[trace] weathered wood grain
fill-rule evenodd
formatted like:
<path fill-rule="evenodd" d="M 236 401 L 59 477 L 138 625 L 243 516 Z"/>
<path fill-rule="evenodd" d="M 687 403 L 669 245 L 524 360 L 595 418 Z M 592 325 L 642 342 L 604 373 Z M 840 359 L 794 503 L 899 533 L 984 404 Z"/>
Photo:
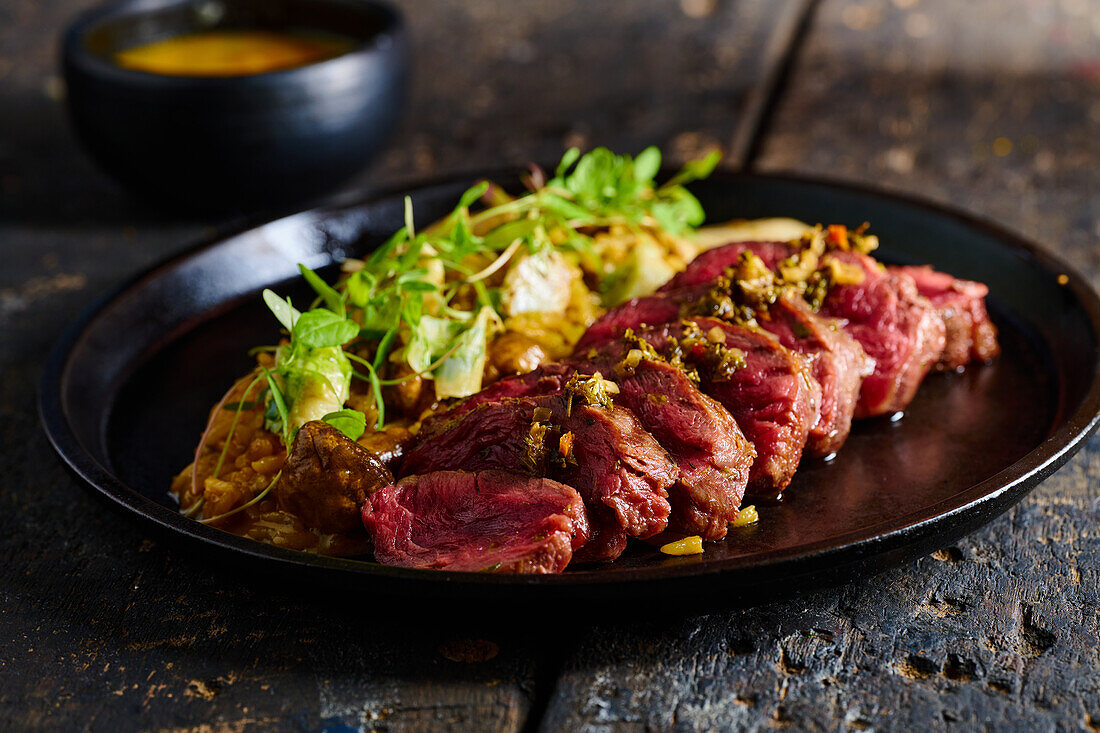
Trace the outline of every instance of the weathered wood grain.
<path fill-rule="evenodd" d="M 412 20 L 416 83 L 403 130 L 374 173 L 400 180 L 456 169 L 556 160 L 567 147 L 605 145 L 627 153 L 655 144 L 680 161 L 716 146 L 736 155 L 744 149 L 778 64 L 808 0 L 687 0 L 677 3 L 649 0 L 625 4 L 580 2 L 436 2 L 421 0 L 402 3 Z"/>
<path fill-rule="evenodd" d="M 544 730 L 1006 730 L 1033 731 L 1100 730 L 1100 608 L 1097 587 L 1100 544 L 1100 439 L 1008 514 L 962 542 L 905 567 L 837 589 L 744 611 L 634 626 L 602 626 L 589 632 L 566 662 L 543 723 Z M 952 2 L 948 0 L 828 1 L 822 2 L 763 142 L 756 168 L 821 174 L 920 194 L 991 217 L 1050 246 L 1100 284 L 1100 105 L 1100 4 L 1083 2 Z"/>
<path fill-rule="evenodd" d="M 0 449 L 0 728 L 59 730 L 518 730 L 542 707 L 542 687 L 551 687 L 562 640 L 528 632 L 521 619 L 455 624 L 448 608 L 431 608 L 418 616 L 389 600 L 326 594 L 302 598 L 272 583 L 235 573 L 157 539 L 96 501 L 60 467 L 38 425 L 33 401 L 41 365 L 51 341 L 97 294 L 134 272 L 230 223 L 144 210 L 92 167 L 68 132 L 62 104 L 64 90 L 54 69 L 55 39 L 68 17 L 96 0 L 44 0 L 0 4 Z M 569 144 L 607 144 L 624 151 L 659 142 L 681 159 L 712 145 L 734 148 L 760 108 L 772 70 L 804 0 L 611 4 L 411 0 L 403 4 L 412 28 L 417 69 L 409 112 L 393 146 L 356 185 L 381 186 L 453 170 L 554 158 Z"/>
<path fill-rule="evenodd" d="M 1100 273 L 1100 185 L 1095 171 L 1100 151 L 1100 10 L 1095 2 L 971 2 L 963 8 L 947 2 L 825 2 L 814 31 L 802 53 L 797 72 L 778 109 L 757 166 L 763 170 L 794 170 L 867 182 L 922 195 L 971 210 L 1016 229 L 1053 248 L 1095 279 Z"/>

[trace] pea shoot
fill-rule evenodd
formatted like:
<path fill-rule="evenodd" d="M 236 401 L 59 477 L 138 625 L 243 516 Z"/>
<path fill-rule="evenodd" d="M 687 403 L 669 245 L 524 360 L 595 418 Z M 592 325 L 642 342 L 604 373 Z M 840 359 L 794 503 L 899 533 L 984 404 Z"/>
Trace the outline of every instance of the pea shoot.
<path fill-rule="evenodd" d="M 412 199 L 406 197 L 403 226 L 362 260 L 346 260 L 341 278 L 331 284 L 302 264 L 299 270 L 316 295 L 302 311 L 289 299 L 265 289 L 261 297 L 284 331 L 282 343 L 250 351 L 268 354 L 242 384 L 244 391 L 220 407 L 235 412 L 209 478 L 217 479 L 231 466 L 230 443 L 246 410 L 280 440 L 289 456 L 299 428 L 311 420 L 323 420 L 354 442 L 367 432 L 371 418 L 376 431 L 386 428 L 386 390 L 415 380 L 434 391 L 434 401 L 465 397 L 479 391 L 489 363 L 489 343 L 523 316 L 564 315 L 580 291 L 591 316 L 577 319 L 585 326 L 597 313 L 601 296 L 605 305 L 643 286 L 670 266 L 657 237 L 688 238 L 705 217 L 700 204 L 684 185 L 710 174 L 719 160 L 716 153 L 690 163 L 665 183 L 655 181 L 661 166 L 660 152 L 651 146 L 632 158 L 600 147 L 582 155 L 578 149 L 569 149 L 550 176 L 535 169 L 527 179 L 528 192 L 514 197 L 484 180 L 464 191 L 451 213 L 427 227 L 416 227 Z M 282 474 L 281 468 L 260 491 L 226 512 L 198 520 L 214 523 L 256 505 L 272 492 Z M 636 236 L 636 254 L 625 259 L 609 250 L 605 234 Z M 349 406 L 354 378 L 366 383 L 372 408 L 365 413 Z M 190 485 L 199 499 L 184 512 L 188 517 L 202 511 L 206 497 L 195 472 Z M 570 447 L 557 446 L 567 458 Z"/>
<path fill-rule="evenodd" d="M 481 389 L 489 342 L 500 332 L 515 302 L 539 304 L 539 298 L 502 292 L 499 273 L 530 257 L 536 262 L 528 269 L 540 276 L 556 268 L 575 268 L 577 262 L 595 280 L 607 276 L 593 234 L 610 226 L 659 229 L 678 236 L 686 234 L 703 222 L 703 209 L 684 184 L 710 174 L 718 160 L 717 152 L 689 164 L 662 186 L 655 182 L 662 161 L 659 151 L 651 146 L 635 157 L 616 155 L 602 147 L 583 155 L 575 148 L 566 152 L 551 178 L 524 195 L 512 199 L 483 180 L 463 193 L 453 211 L 437 223 L 418 231 L 415 225 L 412 200 L 406 197 L 404 225 L 365 259 L 346 263 L 347 276 L 333 287 L 303 265 L 300 272 L 318 296 L 312 308 L 302 311 L 268 289 L 263 299 L 289 335 L 289 343 L 275 348 L 275 367 L 264 371 L 267 380 L 266 425 L 289 446 L 297 429 L 309 419 L 324 419 L 354 438 L 361 436 L 360 419 L 344 408 L 352 376 L 368 382 L 374 400 L 377 430 L 386 425 L 384 388 L 416 378 L 432 381 L 436 399 L 468 396 Z M 543 279 L 519 285 L 535 291 L 546 284 Z M 489 201 L 485 207 L 472 211 L 476 203 Z"/>
<path fill-rule="evenodd" d="M 337 288 L 360 327 L 360 341 L 369 344 L 370 359 L 352 357 L 372 386 L 378 408 L 378 428 L 384 424 L 383 375 L 389 362 L 404 363 L 410 375 L 433 380 L 437 399 L 468 396 L 480 390 L 489 341 L 504 328 L 507 296 L 498 285 L 491 284 L 491 276 L 525 257 L 540 258 L 543 271 L 559 265 L 551 253 L 566 253 L 598 280 L 608 275 L 594 243 L 594 232 L 613 226 L 658 228 L 675 235 L 685 235 L 704 221 L 702 206 L 684 185 L 710 174 L 719 160 L 717 152 L 689 164 L 663 186 L 654 182 L 662 161 L 659 151 L 651 146 L 632 159 L 599 147 L 584 155 L 570 148 L 548 181 L 522 196 L 512 199 L 483 181 L 465 191 L 454 210 L 437 223 L 419 232 L 414 225 L 411 200 L 406 198 L 405 225 L 366 259 L 349 264 L 350 274 Z M 490 200 L 488 207 L 470 211 L 476 202 Z"/>

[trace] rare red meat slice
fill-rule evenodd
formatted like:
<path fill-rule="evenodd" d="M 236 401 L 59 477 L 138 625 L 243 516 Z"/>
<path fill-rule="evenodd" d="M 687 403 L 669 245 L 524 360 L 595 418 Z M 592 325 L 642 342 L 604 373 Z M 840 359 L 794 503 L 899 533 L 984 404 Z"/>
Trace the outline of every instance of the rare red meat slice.
<path fill-rule="evenodd" d="M 362 507 L 362 520 L 373 541 L 375 557 L 381 564 L 460 571 L 508 573 L 556 573 L 565 570 L 577 548 L 587 540 L 588 524 L 582 500 L 577 490 L 549 479 L 502 471 L 461 472 L 442 471 L 406 478 L 372 493 Z"/>
<path fill-rule="evenodd" d="M 568 391 L 558 394 L 527 397 L 483 403 L 445 425 L 411 450 L 405 458 L 403 474 L 419 474 L 448 469 L 479 470 L 498 468 L 548 476 L 576 488 L 585 500 L 591 522 L 591 538 L 575 557 L 579 561 L 615 559 L 625 548 L 628 537 L 647 538 L 665 529 L 670 511 L 666 490 L 677 478 L 677 469 L 664 450 L 627 408 L 587 403 L 584 397 Z"/>
<path fill-rule="evenodd" d="M 708 285 L 724 274 L 727 268 L 736 266 L 743 252 L 751 251 L 763 260 L 767 267 L 774 270 L 780 262 L 791 255 L 793 248 L 786 242 L 735 242 L 708 250 L 700 254 L 682 271 L 669 280 L 659 291 L 666 291 L 695 286 Z"/>
<path fill-rule="evenodd" d="M 827 254 L 843 266 L 858 268 L 863 274 L 863 281 L 857 284 L 836 284 L 830 287 L 820 309 L 822 315 L 846 320 L 845 329 L 875 362 L 875 371 L 864 379 L 855 412 L 857 418 L 891 413 L 905 409 L 925 375 L 939 360 L 945 344 L 945 330 L 943 320 L 929 301 L 919 294 L 912 277 L 905 273 L 889 272 L 869 256 L 854 251 L 834 250 Z M 662 291 L 711 283 L 737 265 L 744 251 L 751 251 L 773 270 L 796 249 L 790 245 L 779 242 L 738 242 L 713 249 L 701 254 L 682 272 L 662 287 Z"/>
<path fill-rule="evenodd" d="M 810 432 L 807 444 L 808 455 L 818 457 L 827 456 L 839 450 L 849 435 L 863 380 L 874 371 L 874 362 L 855 339 L 843 329 L 843 322 L 816 315 L 801 298 L 786 295 L 770 306 L 767 313 L 758 319 L 760 326 L 777 336 L 784 346 L 806 356 L 810 361 L 812 374 L 821 388 L 818 420 Z"/>
<path fill-rule="evenodd" d="M 925 376 L 939 360 L 945 345 L 945 323 L 930 302 L 919 293 L 912 277 L 904 273 L 886 271 L 873 258 L 854 252 L 836 252 L 832 255 L 846 264 L 859 266 L 865 275 L 859 284 L 834 285 L 830 288 L 820 310 L 821 314 L 846 320 L 845 330 L 859 342 L 875 363 L 874 372 L 863 380 L 855 418 L 888 414 L 905 409 Z"/>
<path fill-rule="evenodd" d="M 569 360 L 583 371 L 589 373 L 598 371 L 614 379 L 620 389 L 614 401 L 635 413 L 643 427 L 666 449 L 679 470 L 679 479 L 668 489 L 671 508 L 668 531 L 688 535 L 699 535 L 706 540 L 718 540 L 726 535 L 729 523 L 736 518 L 756 453 L 728 411 L 701 391 L 685 372 L 661 359 L 645 342 L 627 343 L 617 340 L 587 349 Z"/>
<path fill-rule="evenodd" d="M 657 350 L 683 359 L 686 365 L 697 370 L 702 391 L 722 404 L 731 414 L 755 449 L 757 456 L 752 466 L 746 495 L 758 497 L 777 496 L 789 484 L 798 465 L 811 428 L 816 422 L 820 387 L 811 374 L 807 358 L 783 346 L 776 337 L 762 330 L 749 328 L 712 318 L 695 318 L 640 332 Z"/>
<path fill-rule="evenodd" d="M 619 390 L 613 402 L 632 411 L 646 431 L 655 437 L 679 468 L 679 479 L 668 489 L 671 508 L 668 530 L 683 534 L 697 534 L 710 541 L 724 538 L 729 523 L 736 518 L 755 452 L 731 416 L 719 403 L 702 393 L 683 371 L 662 360 L 651 350 L 645 355 L 640 347 L 648 344 L 626 344 L 618 338 L 562 362 L 544 365 L 529 373 L 502 379 L 445 412 L 427 420 L 425 429 L 437 433 L 439 425 L 473 410 L 478 405 L 506 398 L 560 393 L 573 373 L 593 374 L 598 372 L 615 381 Z M 638 359 L 630 360 L 632 348 Z"/>
<path fill-rule="evenodd" d="M 576 368 L 568 364 L 557 362 L 542 365 L 524 374 L 507 376 L 492 383 L 476 393 L 446 409 L 429 415 L 423 422 L 418 435 L 423 440 L 439 432 L 457 419 L 481 405 L 507 399 L 555 394 L 562 392 L 570 377 L 576 372 Z"/>
<path fill-rule="evenodd" d="M 777 336 L 783 346 L 806 356 L 811 364 L 811 372 L 820 385 L 821 395 L 817 419 L 810 433 L 807 445 L 807 454 L 818 457 L 830 455 L 841 447 L 849 434 L 863 379 L 873 372 L 874 364 L 857 341 L 843 330 L 843 321 L 818 316 L 800 297 L 787 296 L 770 305 L 765 313 L 756 314 L 759 327 Z M 595 344 L 619 337 L 628 329 L 640 330 L 645 324 L 654 325 L 675 321 L 682 316 L 705 314 L 699 305 L 712 288 L 728 282 L 722 274 L 711 284 L 670 290 L 625 302 L 598 319 L 582 337 L 577 347 L 578 353 Z"/>
<path fill-rule="evenodd" d="M 620 339 L 628 328 L 637 332 L 648 326 L 659 326 L 680 319 L 682 303 L 679 298 L 659 294 L 630 299 L 624 302 L 609 311 L 592 323 L 575 346 L 575 353 L 583 354 L 586 349 Z"/>
<path fill-rule="evenodd" d="M 944 351 L 938 363 L 937 368 L 951 370 L 958 369 L 972 362 L 987 362 L 1000 353 L 996 328 L 990 319 L 984 300 L 988 293 L 988 287 L 982 283 L 959 279 L 926 266 L 906 266 L 902 267 L 888 267 L 889 271 L 906 274 L 912 277 L 920 294 L 930 300 L 944 322 L 946 333 L 946 341 Z"/>

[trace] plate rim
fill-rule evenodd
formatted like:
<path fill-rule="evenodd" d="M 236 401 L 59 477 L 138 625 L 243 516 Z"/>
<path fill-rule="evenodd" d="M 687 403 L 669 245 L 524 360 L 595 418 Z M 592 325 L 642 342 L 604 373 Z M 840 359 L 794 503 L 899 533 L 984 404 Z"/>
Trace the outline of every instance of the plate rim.
<path fill-rule="evenodd" d="M 789 567 L 797 578 L 811 567 L 837 557 L 847 563 L 883 554 L 905 545 L 908 536 L 950 517 L 966 515 L 968 527 L 953 534 L 960 537 L 1000 515 L 1067 462 L 1100 426 L 1100 296 L 1076 268 L 1024 236 L 968 211 L 927 198 L 871 185 L 821 176 L 717 170 L 709 180 L 769 181 L 833 189 L 915 208 L 979 231 L 1018 251 L 1026 252 L 1043 269 L 1067 276 L 1065 285 L 1087 319 L 1097 344 L 1093 351 L 1097 367 L 1079 404 L 1063 412 L 1061 423 L 1034 448 L 992 476 L 922 509 L 808 544 L 708 562 L 704 556 L 693 556 L 649 567 L 633 567 L 609 574 L 609 566 L 552 575 L 507 575 L 404 568 L 344 558 L 317 555 L 266 545 L 195 522 L 148 498 L 119 479 L 84 447 L 69 425 L 62 398 L 69 358 L 88 326 L 120 296 L 166 270 L 228 240 L 287 217 L 309 214 L 320 215 L 377 203 L 390 197 L 481 178 L 505 179 L 523 169 L 516 166 L 491 170 L 467 170 L 414 182 L 347 192 L 320 206 L 246 218 L 230 222 L 190 247 L 156 262 L 95 298 L 62 332 L 49 350 L 39 385 L 38 410 L 44 430 L 57 455 L 88 489 L 110 501 L 115 507 L 172 536 L 238 559 L 278 565 L 289 570 L 357 577 L 366 580 L 393 580 L 418 591 L 444 584 L 494 588 L 541 588 L 556 589 L 633 586 L 656 581 L 691 581 L 733 572 L 769 572 Z"/>

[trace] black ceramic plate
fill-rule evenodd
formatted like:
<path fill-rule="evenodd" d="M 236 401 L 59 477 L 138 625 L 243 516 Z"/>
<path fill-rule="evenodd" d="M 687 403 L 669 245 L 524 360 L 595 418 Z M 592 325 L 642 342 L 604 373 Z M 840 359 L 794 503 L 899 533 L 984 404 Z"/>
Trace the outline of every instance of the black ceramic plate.
<path fill-rule="evenodd" d="M 210 407 L 234 379 L 251 368 L 247 348 L 276 339 L 276 325 L 257 297 L 262 287 L 295 291 L 298 261 L 320 270 L 346 256 L 361 255 L 402 224 L 402 196 L 381 196 L 364 203 L 297 214 L 204 246 L 149 271 L 88 310 L 58 341 L 42 379 L 41 408 L 45 428 L 61 456 L 89 485 L 133 515 L 209 550 L 217 562 L 229 559 L 303 580 L 320 579 L 375 592 L 461 596 L 467 599 L 649 598 L 758 600 L 777 592 L 828 583 L 883 567 L 948 544 L 1000 514 L 1065 462 L 1096 428 L 1099 402 L 1100 301 L 1085 281 L 1048 254 L 1010 234 L 971 218 L 926 204 L 842 185 L 776 177 L 718 175 L 694 187 L 713 222 L 736 217 L 790 216 L 811 222 L 871 223 L 884 244 L 878 255 L 896 263 L 924 263 L 990 285 L 990 307 L 1001 333 L 1005 353 L 992 365 L 928 377 L 903 419 L 860 421 L 840 454 L 832 462 L 806 462 L 779 504 L 761 507 L 761 523 L 733 531 L 725 542 L 709 544 L 702 556 L 671 558 L 639 543 L 613 565 L 579 568 L 558 576 L 524 577 L 398 569 L 357 560 L 318 557 L 250 542 L 179 516 L 167 492 L 171 477 L 188 462 Z M 421 187 L 411 193 L 419 221 L 428 222 L 447 212 L 472 178 Z"/>

